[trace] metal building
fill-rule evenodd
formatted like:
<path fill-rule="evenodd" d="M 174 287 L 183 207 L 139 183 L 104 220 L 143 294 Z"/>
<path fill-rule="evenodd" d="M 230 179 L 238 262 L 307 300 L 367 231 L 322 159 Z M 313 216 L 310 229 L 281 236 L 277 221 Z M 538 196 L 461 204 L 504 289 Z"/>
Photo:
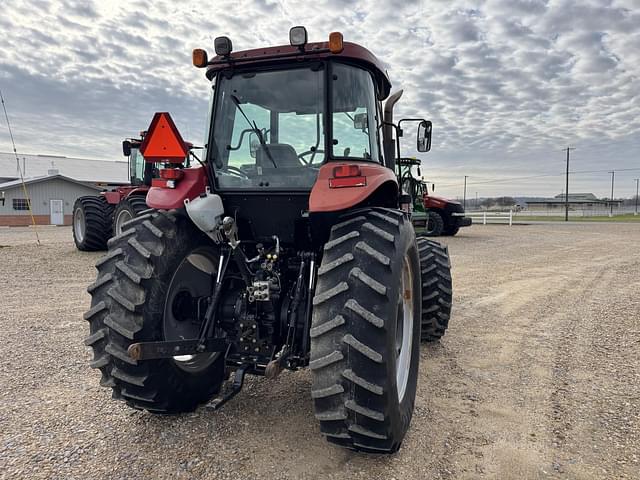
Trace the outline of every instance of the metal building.
<path fill-rule="evenodd" d="M 0 152 L 0 183 L 20 179 L 20 171 L 25 179 L 45 176 L 54 171 L 68 178 L 87 183 L 115 185 L 125 184 L 129 182 L 128 161 L 120 161 L 98 160 L 48 155 L 19 154 L 16 160 L 16 154 L 7 152 Z"/>
<path fill-rule="evenodd" d="M 621 200 L 598 199 L 593 193 L 570 193 L 568 199 L 569 209 L 575 211 L 585 211 L 600 212 L 608 211 L 612 206 L 617 209 L 622 205 L 623 201 Z M 564 211 L 565 207 L 565 194 L 559 194 L 553 198 L 527 201 L 527 206 L 530 211 Z"/>
<path fill-rule="evenodd" d="M 113 161 L 95 160 L 48 155 L 39 155 L 19 154 L 17 160 L 15 153 L 0 152 L 0 226 L 17 226 L 30 225 L 32 221 L 27 202 L 27 198 L 31 199 L 35 219 L 38 224 L 59 224 L 70 225 L 74 202 L 79 197 L 85 195 L 94 195 L 113 186 L 125 184 L 129 182 L 128 161 Z M 21 173 L 24 178 L 28 196 L 24 192 L 20 177 Z"/>
<path fill-rule="evenodd" d="M 70 225 L 72 221 L 72 211 L 75 200 L 79 197 L 85 195 L 96 195 L 102 190 L 99 186 L 84 183 L 59 174 L 25 179 L 24 188 L 21 180 L 14 180 L 0 184 L 0 226 L 24 226 L 32 224 L 32 220 L 27 199 L 31 202 L 34 218 L 37 224 Z M 25 195 L 25 186 L 28 195 Z"/>

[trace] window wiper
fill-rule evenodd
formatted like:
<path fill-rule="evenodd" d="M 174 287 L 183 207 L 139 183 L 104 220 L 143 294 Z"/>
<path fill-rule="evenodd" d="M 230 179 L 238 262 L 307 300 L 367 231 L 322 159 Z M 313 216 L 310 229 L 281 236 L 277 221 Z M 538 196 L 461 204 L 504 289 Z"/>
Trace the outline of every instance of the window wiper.
<path fill-rule="evenodd" d="M 278 168 L 276 163 L 272 156 L 270 151 L 267 145 L 264 137 L 262 131 L 258 127 L 255 121 L 251 121 L 244 112 L 240 105 L 239 99 L 235 95 L 231 95 L 231 98 L 234 103 L 251 128 L 256 134 L 260 142 L 261 146 L 263 146 L 268 157 L 274 166 L 274 168 Z"/>

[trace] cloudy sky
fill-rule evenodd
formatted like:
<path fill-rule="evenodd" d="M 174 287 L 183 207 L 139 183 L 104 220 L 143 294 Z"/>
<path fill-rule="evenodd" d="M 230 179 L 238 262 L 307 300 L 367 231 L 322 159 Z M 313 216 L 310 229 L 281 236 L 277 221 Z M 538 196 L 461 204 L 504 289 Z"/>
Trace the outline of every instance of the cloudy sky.
<path fill-rule="evenodd" d="M 565 146 L 571 145 L 571 189 L 607 196 L 610 190 L 610 170 L 616 169 L 616 197 L 635 194 L 634 178 L 640 177 L 640 0 L 432 0 L 428 1 L 318 0 L 311 2 L 280 0 L 192 1 L 46 1 L 0 0 L 0 80 L 19 151 L 119 160 L 121 139 L 147 127 L 154 111 L 170 111 L 185 138 L 201 143 L 207 114 L 208 87 L 202 71 L 190 66 L 190 51 L 197 46 L 213 51 L 213 39 L 221 34 L 231 36 L 235 50 L 287 43 L 290 26 L 304 24 L 312 41 L 326 40 L 330 31 L 342 31 L 346 40 L 364 44 L 386 63 L 394 88 L 406 91 L 399 105 L 399 116 L 423 116 L 434 121 L 433 151 L 423 156 L 423 175 L 437 184 L 436 193 L 461 197 L 464 175 L 469 175 L 467 195 L 553 195 L 564 189 Z M 12 150 L 4 118 L 0 119 L 0 151 Z"/>

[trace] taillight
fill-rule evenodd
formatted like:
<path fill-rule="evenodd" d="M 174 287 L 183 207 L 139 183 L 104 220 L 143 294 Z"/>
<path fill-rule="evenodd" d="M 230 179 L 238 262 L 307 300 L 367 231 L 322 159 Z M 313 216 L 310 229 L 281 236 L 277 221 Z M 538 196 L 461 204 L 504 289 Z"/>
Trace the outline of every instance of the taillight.
<path fill-rule="evenodd" d="M 366 186 L 366 177 L 361 174 L 360 166 L 347 164 L 345 165 L 339 165 L 333 168 L 333 178 L 328 179 L 330 188 L 359 187 Z"/>
<path fill-rule="evenodd" d="M 356 177 L 361 175 L 361 171 L 359 165 L 345 165 L 339 165 L 333 168 L 333 175 L 335 178 L 352 177 Z"/>

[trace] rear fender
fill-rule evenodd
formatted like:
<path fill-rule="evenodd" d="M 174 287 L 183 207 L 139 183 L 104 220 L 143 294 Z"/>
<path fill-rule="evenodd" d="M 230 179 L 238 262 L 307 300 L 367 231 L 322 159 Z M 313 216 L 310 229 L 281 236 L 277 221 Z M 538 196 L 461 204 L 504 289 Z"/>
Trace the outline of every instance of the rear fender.
<path fill-rule="evenodd" d="M 321 167 L 309 198 L 309 212 L 314 213 L 342 211 L 364 203 L 372 198 L 377 206 L 397 206 L 398 183 L 393 171 L 379 164 L 371 162 L 329 162 Z M 360 166 L 362 176 L 366 177 L 366 185 L 355 187 L 330 188 L 329 179 L 333 177 L 333 168 L 344 164 Z"/>
<path fill-rule="evenodd" d="M 167 210 L 184 207 L 184 199 L 192 200 L 205 191 L 208 184 L 207 176 L 204 167 L 197 167 L 181 169 L 184 175 L 176 184 L 176 188 L 170 188 L 154 186 L 150 188 L 146 198 L 147 205 L 151 208 Z"/>

